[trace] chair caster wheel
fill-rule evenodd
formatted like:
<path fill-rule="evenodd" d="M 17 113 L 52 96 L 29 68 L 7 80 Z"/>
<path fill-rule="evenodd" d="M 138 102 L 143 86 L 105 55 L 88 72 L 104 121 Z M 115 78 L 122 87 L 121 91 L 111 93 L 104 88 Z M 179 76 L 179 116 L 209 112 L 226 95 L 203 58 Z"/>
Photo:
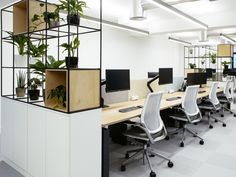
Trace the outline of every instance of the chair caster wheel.
<path fill-rule="evenodd" d="M 234 114 L 234 117 L 236 117 L 236 114 Z"/>
<path fill-rule="evenodd" d="M 200 140 L 199 144 L 202 145 L 204 145 L 204 141 L 202 140 Z"/>
<path fill-rule="evenodd" d="M 150 175 L 150 177 L 156 177 L 156 173 L 155 172 L 151 172 Z"/>
<path fill-rule="evenodd" d="M 194 125 L 198 125 L 198 123 L 194 123 Z"/>
<path fill-rule="evenodd" d="M 120 168 L 121 171 L 126 171 L 126 166 L 124 165 L 123 164 Z"/>
<path fill-rule="evenodd" d="M 127 159 L 130 157 L 128 153 L 126 153 L 125 156 L 126 160 Z"/>
<path fill-rule="evenodd" d="M 230 114 L 233 114 L 233 112 L 230 112 Z"/>
<path fill-rule="evenodd" d="M 221 115 L 221 117 L 224 117 L 224 115 Z"/>
<path fill-rule="evenodd" d="M 149 157 L 155 157 L 155 155 L 151 154 L 150 153 Z"/>
<path fill-rule="evenodd" d="M 216 124 L 218 121 L 219 120 L 215 120 Z"/>
<path fill-rule="evenodd" d="M 181 142 L 180 145 L 180 147 L 184 147 L 184 142 Z"/>
<path fill-rule="evenodd" d="M 213 129 L 213 126 L 211 125 L 208 126 L 210 127 L 208 128 Z"/>
<path fill-rule="evenodd" d="M 170 139 L 168 135 L 167 137 L 166 135 L 165 140 L 169 140 Z"/>
<path fill-rule="evenodd" d="M 173 162 L 169 161 L 168 163 L 168 167 L 171 168 L 174 166 Z"/>
<path fill-rule="evenodd" d="M 224 123 L 221 125 L 224 127 L 226 127 L 226 124 Z"/>

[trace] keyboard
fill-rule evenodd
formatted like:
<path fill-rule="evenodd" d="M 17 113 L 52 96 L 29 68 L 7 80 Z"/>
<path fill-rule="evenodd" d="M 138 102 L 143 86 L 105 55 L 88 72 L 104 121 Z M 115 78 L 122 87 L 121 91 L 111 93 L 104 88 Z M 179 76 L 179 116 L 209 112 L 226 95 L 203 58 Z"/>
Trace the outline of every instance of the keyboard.
<path fill-rule="evenodd" d="M 182 98 L 180 97 L 172 97 L 165 100 L 168 101 L 174 101 Z"/>
<path fill-rule="evenodd" d="M 119 110 L 119 112 L 124 113 L 130 112 L 138 109 L 142 108 L 142 106 L 134 106 L 125 108 Z"/>
<path fill-rule="evenodd" d="M 202 91 L 198 91 L 199 94 L 207 92 L 203 90 Z"/>

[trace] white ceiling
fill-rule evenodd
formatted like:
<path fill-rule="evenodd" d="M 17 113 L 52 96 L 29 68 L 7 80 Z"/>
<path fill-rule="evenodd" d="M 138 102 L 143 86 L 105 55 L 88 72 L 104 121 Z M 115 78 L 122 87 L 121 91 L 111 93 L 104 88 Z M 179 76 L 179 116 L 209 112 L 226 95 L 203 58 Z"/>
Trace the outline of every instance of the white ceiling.
<path fill-rule="evenodd" d="M 136 22 L 129 20 L 131 13 L 131 6 L 132 0 L 103 0 L 103 18 L 111 21 L 117 23 L 142 29 L 147 30 L 151 33 L 157 34 L 162 33 L 168 33 L 175 34 L 181 38 L 197 38 L 200 30 L 199 26 L 179 17 L 172 14 L 160 8 L 155 8 L 147 10 L 145 12 L 147 20 L 140 22 Z M 236 22 L 235 18 L 236 14 L 236 0 L 219 0 L 210 2 L 209 0 L 197 0 L 194 2 L 187 2 L 179 4 L 172 6 L 195 18 L 208 25 L 209 27 L 209 35 L 218 35 L 222 32 L 226 33 L 236 33 Z M 94 10 L 95 6 L 94 0 L 87 0 L 88 5 Z M 174 3 L 177 1 L 185 1 L 183 0 L 162 0 L 169 3 Z M 183 33 L 182 31 L 191 31 L 191 33 Z M 177 34 L 176 32 L 182 32 Z M 217 29 L 222 28 L 224 29 Z M 227 29 L 230 28 L 230 30 Z"/>

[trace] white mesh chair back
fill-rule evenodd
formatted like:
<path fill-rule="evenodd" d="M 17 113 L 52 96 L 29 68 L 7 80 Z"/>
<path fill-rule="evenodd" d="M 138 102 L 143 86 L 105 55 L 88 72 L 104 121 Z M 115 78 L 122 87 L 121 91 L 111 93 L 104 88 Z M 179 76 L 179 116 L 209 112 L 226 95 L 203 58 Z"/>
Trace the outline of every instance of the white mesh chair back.
<path fill-rule="evenodd" d="M 188 86 L 186 89 L 182 103 L 182 107 L 187 115 L 190 116 L 195 116 L 199 114 L 199 109 L 197 103 L 197 97 L 199 86 Z"/>
<path fill-rule="evenodd" d="M 219 101 L 217 95 L 217 90 L 219 83 L 217 82 L 213 82 L 210 90 L 209 97 L 210 102 L 214 105 L 218 105 L 219 103 Z"/>
<path fill-rule="evenodd" d="M 150 134 L 154 134 L 162 130 L 164 125 L 161 118 L 160 113 L 160 105 L 163 93 L 159 92 L 155 92 L 157 93 L 150 93 L 147 97 L 141 116 L 141 124 L 148 130 Z"/>
<path fill-rule="evenodd" d="M 231 82 L 229 81 L 227 81 L 225 86 L 224 89 L 224 94 L 227 99 L 232 99 L 232 96 L 230 92 L 231 84 Z"/>

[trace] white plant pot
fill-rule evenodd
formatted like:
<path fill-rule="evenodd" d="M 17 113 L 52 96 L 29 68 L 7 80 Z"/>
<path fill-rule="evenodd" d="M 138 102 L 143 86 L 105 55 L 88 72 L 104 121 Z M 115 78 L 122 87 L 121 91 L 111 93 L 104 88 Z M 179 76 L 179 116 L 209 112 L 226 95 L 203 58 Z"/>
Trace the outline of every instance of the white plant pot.
<path fill-rule="evenodd" d="M 25 54 L 24 56 L 20 55 L 15 55 L 14 64 L 15 67 L 27 67 L 27 57 Z"/>
<path fill-rule="evenodd" d="M 42 57 L 30 57 L 29 64 L 34 64 L 38 61 L 36 60 L 42 60 Z"/>

